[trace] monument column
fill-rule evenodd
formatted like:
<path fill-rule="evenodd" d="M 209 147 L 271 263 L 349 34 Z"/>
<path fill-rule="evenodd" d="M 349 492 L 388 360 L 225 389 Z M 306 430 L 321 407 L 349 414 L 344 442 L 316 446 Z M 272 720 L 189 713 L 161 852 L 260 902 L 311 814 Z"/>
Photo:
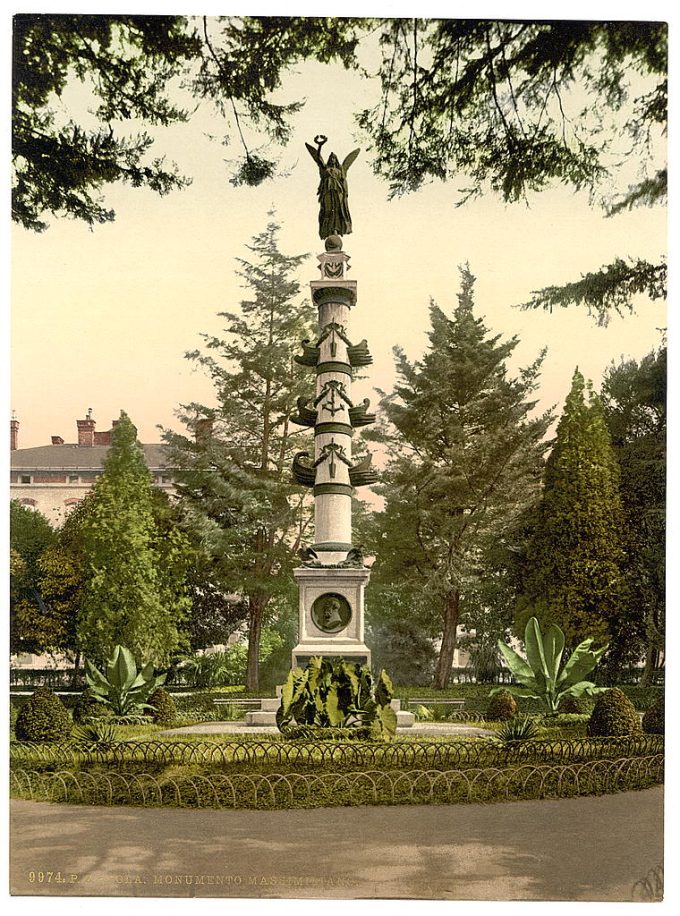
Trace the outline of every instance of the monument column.
<path fill-rule="evenodd" d="M 314 401 L 300 399 L 294 422 L 314 429 L 314 450 L 297 453 L 293 463 L 293 476 L 297 482 L 314 489 L 315 543 L 302 551 L 303 565 L 293 571 L 299 587 L 299 641 L 292 653 L 293 667 L 303 667 L 312 655 L 339 657 L 370 664 L 370 652 L 364 641 L 364 589 L 370 577 L 361 549 L 352 545 L 352 495 L 356 487 L 373 483 L 379 478 L 368 457 L 355 462 L 352 456 L 352 437 L 356 428 L 372 423 L 376 417 L 368 412 L 369 400 L 356 405 L 352 398 L 353 369 L 373 363 L 365 340 L 355 346 L 350 340 L 350 313 L 357 301 L 357 282 L 348 278 L 350 256 L 343 251 L 343 236 L 352 231 L 347 200 L 347 170 L 358 154 L 355 150 L 341 164 L 332 152 L 325 163 L 320 153 L 326 138 L 316 137 L 317 149 L 306 145 L 319 168 L 321 180 L 318 194 L 320 203 L 319 232 L 326 250 L 318 256 L 321 278 L 311 282 L 311 296 L 318 310 L 318 337 L 314 344 L 305 339 L 302 354 L 295 359 L 315 372 L 316 384 Z"/>

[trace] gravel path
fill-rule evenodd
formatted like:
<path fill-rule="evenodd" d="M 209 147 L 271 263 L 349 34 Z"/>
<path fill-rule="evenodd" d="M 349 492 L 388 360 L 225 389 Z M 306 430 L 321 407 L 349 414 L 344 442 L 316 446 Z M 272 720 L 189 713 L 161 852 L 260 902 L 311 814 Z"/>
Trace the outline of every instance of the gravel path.
<path fill-rule="evenodd" d="M 608 796 L 477 805 L 380 807 L 271 811 L 84 807 L 15 800 L 11 801 L 11 893 L 57 896 L 287 897 L 625 901 L 637 898 L 635 886 L 663 862 L 663 789 L 658 787 Z"/>

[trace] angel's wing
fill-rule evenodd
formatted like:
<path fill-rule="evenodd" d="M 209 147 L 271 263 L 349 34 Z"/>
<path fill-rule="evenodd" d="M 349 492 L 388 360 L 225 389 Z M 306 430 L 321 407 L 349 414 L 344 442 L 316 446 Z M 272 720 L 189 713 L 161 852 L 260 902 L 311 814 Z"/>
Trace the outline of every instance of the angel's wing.
<path fill-rule="evenodd" d="M 342 164 L 343 170 L 347 171 L 352 164 L 360 153 L 360 149 L 356 149 L 347 155 Z"/>
<path fill-rule="evenodd" d="M 319 168 L 323 168 L 324 164 L 323 160 L 318 149 L 312 146 L 308 143 L 304 143 L 307 149 Z"/>

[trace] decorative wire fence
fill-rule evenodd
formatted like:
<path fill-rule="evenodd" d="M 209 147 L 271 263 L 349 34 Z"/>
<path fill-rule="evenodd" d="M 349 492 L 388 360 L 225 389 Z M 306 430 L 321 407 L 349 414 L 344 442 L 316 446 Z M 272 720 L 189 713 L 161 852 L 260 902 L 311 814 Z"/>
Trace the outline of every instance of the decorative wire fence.
<path fill-rule="evenodd" d="M 10 747 L 10 759 L 14 765 L 75 765 L 89 762 L 116 765 L 135 762 L 160 765 L 256 766 L 260 764 L 291 767 L 302 766 L 371 766 L 400 768 L 411 767 L 464 767 L 515 764 L 524 762 L 539 763 L 568 763 L 598 759 L 663 754 L 665 739 L 657 734 L 600 738 L 536 740 L 502 744 L 492 739 L 480 739 L 473 742 L 437 741 L 398 741 L 387 743 L 318 741 L 313 743 L 253 740 L 222 742 L 197 742 L 138 740 L 84 749 L 68 744 L 13 743 Z"/>
<path fill-rule="evenodd" d="M 12 795 L 27 799 L 94 805 L 130 805 L 155 807 L 264 808 L 308 808 L 328 806 L 477 803 L 526 798 L 538 799 L 609 793 L 647 787 L 663 780 L 663 754 L 649 756 L 593 760 L 579 764 L 545 765 L 524 764 L 513 767 L 493 767 L 458 770 L 367 770 L 362 772 L 235 774 L 216 773 L 155 776 L 147 773 L 15 770 L 10 773 Z"/>

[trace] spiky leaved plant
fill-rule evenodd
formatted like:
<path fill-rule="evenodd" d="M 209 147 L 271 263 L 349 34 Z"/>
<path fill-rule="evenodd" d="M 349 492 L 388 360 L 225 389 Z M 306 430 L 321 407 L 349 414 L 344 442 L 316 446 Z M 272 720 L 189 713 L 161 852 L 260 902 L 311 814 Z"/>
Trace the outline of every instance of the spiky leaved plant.
<path fill-rule="evenodd" d="M 522 686 L 508 685 L 495 688 L 490 695 L 506 690 L 516 696 L 536 699 L 542 702 L 549 715 L 556 715 L 561 701 L 567 697 L 593 696 L 608 690 L 582 678 L 593 670 L 606 650 L 607 645 L 595 650 L 591 649 L 593 639 L 588 638 L 578 645 L 560 672 L 560 668 L 565 642 L 564 632 L 553 623 L 542 635 L 538 619 L 533 616 L 527 623 L 525 630 L 525 659 L 499 639 L 498 646 L 513 676 Z"/>
<path fill-rule="evenodd" d="M 86 678 L 90 694 L 94 700 L 110 708 L 116 716 L 125 716 L 137 713 L 148 707 L 147 700 L 152 691 L 163 684 L 166 678 L 165 674 L 154 676 L 153 666 L 150 662 L 138 672 L 136 662 L 130 650 L 117 644 L 107 664 L 106 675 L 99 671 L 90 661 L 86 660 Z"/>

